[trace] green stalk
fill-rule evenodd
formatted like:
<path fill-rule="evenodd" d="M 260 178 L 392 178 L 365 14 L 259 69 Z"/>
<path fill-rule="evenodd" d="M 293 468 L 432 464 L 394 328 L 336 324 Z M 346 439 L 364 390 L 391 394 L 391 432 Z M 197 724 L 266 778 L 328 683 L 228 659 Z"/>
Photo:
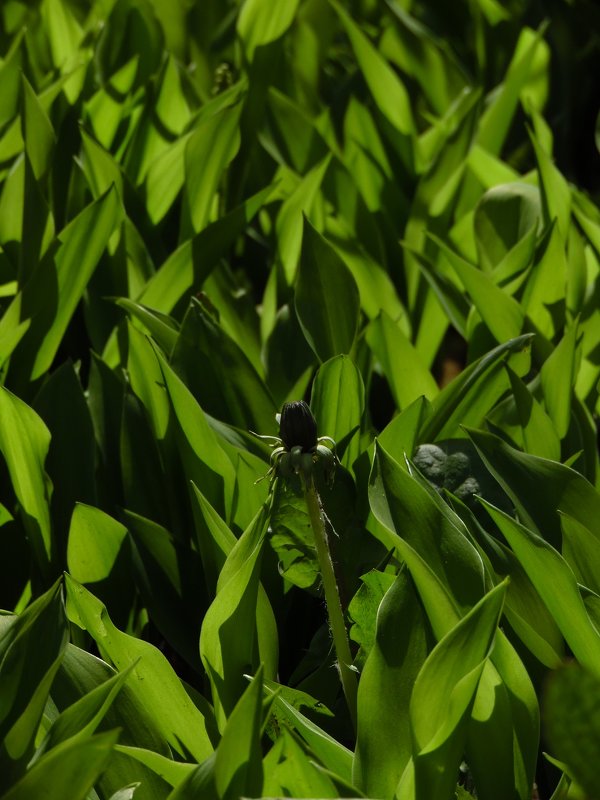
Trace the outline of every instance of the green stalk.
<path fill-rule="evenodd" d="M 304 480 L 304 493 L 314 537 L 331 632 L 335 649 L 340 677 L 353 726 L 356 732 L 357 686 L 356 673 L 351 669 L 352 657 L 345 622 L 325 525 L 320 499 L 311 475 Z"/>

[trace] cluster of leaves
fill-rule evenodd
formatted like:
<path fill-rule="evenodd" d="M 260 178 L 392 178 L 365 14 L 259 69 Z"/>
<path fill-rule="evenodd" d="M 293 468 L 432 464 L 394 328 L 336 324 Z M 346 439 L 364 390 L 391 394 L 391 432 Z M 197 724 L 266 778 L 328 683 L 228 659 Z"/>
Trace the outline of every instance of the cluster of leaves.
<path fill-rule="evenodd" d="M 600 478 L 595 422 L 600 366 L 600 210 L 556 167 L 555 154 L 569 167 L 569 126 L 558 125 L 560 148 L 553 153 L 551 75 L 581 13 L 595 14 L 587 3 L 557 4 L 557 24 L 534 21 L 536 4 L 482 1 L 454 4 L 318 0 L 11 0 L 0 5 L 0 502 L 0 605 L 0 795 L 5 800 L 39 797 L 94 800 L 358 796 L 423 800 L 471 796 L 487 800 L 530 800 L 534 781 L 559 800 L 590 790 L 589 767 L 565 741 L 580 736 L 595 763 L 599 724 L 572 724 L 560 701 L 565 692 L 597 698 L 600 675 Z M 320 433 L 336 439 L 341 462 L 333 487 L 321 486 L 342 597 L 351 624 L 359 679 L 356 732 L 340 691 L 303 499 L 295 487 L 254 481 L 268 470 L 269 452 L 249 431 L 276 435 L 275 415 L 285 400 L 309 397 Z M 558 672 L 548 691 L 548 732 L 556 778 L 540 763 L 540 700 L 545 678 L 571 654 L 582 674 Z M 458 344 L 459 373 L 450 380 L 445 370 Z"/>

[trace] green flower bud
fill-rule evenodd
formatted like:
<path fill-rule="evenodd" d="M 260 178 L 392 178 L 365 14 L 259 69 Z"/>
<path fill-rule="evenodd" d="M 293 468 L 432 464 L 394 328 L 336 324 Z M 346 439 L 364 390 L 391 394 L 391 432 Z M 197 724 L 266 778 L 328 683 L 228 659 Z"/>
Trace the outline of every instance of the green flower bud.
<path fill-rule="evenodd" d="M 280 423 L 280 437 L 287 449 L 291 451 L 295 447 L 299 447 L 305 452 L 310 452 L 317 444 L 317 426 L 316 421 L 306 401 L 293 401 L 284 404 L 281 414 Z"/>

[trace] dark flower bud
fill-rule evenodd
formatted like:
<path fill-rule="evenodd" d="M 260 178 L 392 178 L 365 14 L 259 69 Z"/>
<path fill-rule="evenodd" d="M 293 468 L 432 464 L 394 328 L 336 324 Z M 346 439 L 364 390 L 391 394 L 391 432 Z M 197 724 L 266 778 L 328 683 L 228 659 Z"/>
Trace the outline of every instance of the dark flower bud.
<path fill-rule="evenodd" d="M 302 451 L 309 452 L 317 445 L 317 426 L 316 421 L 307 403 L 303 401 L 294 401 L 283 404 L 280 420 L 280 437 L 288 451 L 297 446 L 301 447 Z"/>

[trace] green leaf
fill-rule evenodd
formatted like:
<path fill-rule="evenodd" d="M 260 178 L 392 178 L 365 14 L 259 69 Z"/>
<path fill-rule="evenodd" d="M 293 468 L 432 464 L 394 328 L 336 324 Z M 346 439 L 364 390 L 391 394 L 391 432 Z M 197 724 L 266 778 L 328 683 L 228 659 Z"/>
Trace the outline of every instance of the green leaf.
<path fill-rule="evenodd" d="M 54 720 L 44 740 L 36 753 L 35 762 L 44 754 L 63 742 L 75 737 L 80 740 L 84 740 L 94 733 L 128 678 L 134 665 L 132 665 L 85 694 L 66 709 Z"/>
<path fill-rule="evenodd" d="M 404 559 L 401 542 L 405 541 L 418 555 L 446 589 L 456 606 L 467 610 L 480 598 L 483 588 L 483 568 L 479 555 L 467 538 L 462 522 L 439 498 L 435 499 L 432 494 L 389 456 L 382 447 L 378 445 L 369 482 L 369 501 L 374 515 L 390 533 L 385 543 L 387 547 L 399 547 Z"/>
<path fill-rule="evenodd" d="M 560 515 L 563 539 L 562 555 L 573 571 L 579 583 L 600 595 L 600 542 L 590 531 L 587 527 L 563 511 Z"/>
<path fill-rule="evenodd" d="M 311 215 L 323 181 L 331 161 L 331 156 L 329 155 L 315 165 L 302 179 L 282 204 L 275 223 L 278 255 L 281 262 L 284 276 L 288 285 L 292 285 L 296 277 L 303 239 L 303 215 Z"/>
<path fill-rule="evenodd" d="M 72 517 L 68 543 L 67 560 L 69 572 L 79 583 L 92 583 L 104 580 L 110 575 L 124 542 L 127 532 L 125 527 L 100 509 L 83 504 L 77 504 Z"/>
<path fill-rule="evenodd" d="M 500 155 L 514 115 L 519 103 L 520 94 L 530 78 L 534 57 L 543 35 L 544 29 L 534 32 L 528 28 L 523 28 L 516 46 L 515 51 L 504 80 L 491 99 L 481 118 L 476 138 L 478 144 L 494 155 Z"/>
<path fill-rule="evenodd" d="M 210 426 L 203 410 L 194 398 L 189 389 L 168 364 L 162 355 L 156 352 L 172 409 L 179 424 L 181 433 L 176 440 L 180 443 L 180 453 L 186 476 L 203 487 L 211 502 L 217 509 L 228 508 L 231 501 L 235 476 L 233 466 L 220 444 L 219 439 Z"/>
<path fill-rule="evenodd" d="M 521 307 L 513 298 L 496 286 L 491 277 L 483 271 L 472 266 L 449 248 L 438 237 L 430 237 L 436 242 L 456 273 L 471 298 L 476 309 L 496 340 L 500 344 L 518 337 L 522 330 L 525 316 Z"/>
<path fill-rule="evenodd" d="M 556 429 L 550 418 L 528 390 L 522 380 L 507 367 L 515 402 L 515 406 L 522 431 L 524 447 L 528 453 L 559 462 L 561 453 L 560 442 Z"/>
<path fill-rule="evenodd" d="M 541 214 L 540 193 L 536 187 L 520 182 L 513 182 L 495 186 L 488 190 L 479 201 L 475 209 L 473 225 L 475 229 L 478 257 L 483 269 L 488 272 L 499 266 L 512 250 L 533 231 L 537 232 L 541 225 Z"/>
<path fill-rule="evenodd" d="M 567 765 L 569 773 L 582 788 L 587 796 L 593 797 L 597 790 L 597 777 L 595 765 L 600 754 L 600 715 L 598 709 L 598 700 L 600 696 L 600 682 L 597 676 L 575 662 L 564 666 L 550 675 L 545 687 L 543 708 L 544 732 L 554 753 Z"/>
<path fill-rule="evenodd" d="M 216 717 L 220 729 L 224 731 L 226 722 L 245 689 L 244 673 L 254 670 L 257 637 L 256 626 L 260 563 L 267 523 L 268 511 L 264 506 L 229 553 L 219 576 L 216 597 L 204 616 L 200 638 L 200 653 L 211 684 Z"/>
<path fill-rule="evenodd" d="M 409 137 L 415 130 L 415 126 L 409 96 L 404 85 L 398 76 L 375 48 L 360 28 L 337 2 L 329 1 L 339 16 L 349 38 L 362 74 L 372 94 L 376 104 L 379 109 L 397 131 Z"/>
<path fill-rule="evenodd" d="M 244 0 L 237 22 L 237 32 L 243 44 L 245 55 L 248 61 L 253 61 L 256 48 L 263 46 L 275 41 L 285 34 L 294 21 L 300 0 L 278 0 L 274 2 L 267 0 Z"/>
<path fill-rule="evenodd" d="M 524 523 L 544 536 L 555 548 L 559 548 L 561 539 L 560 522 L 557 511 L 566 513 L 588 528 L 596 538 L 600 539 L 600 496 L 594 488 L 581 474 L 562 464 L 522 453 L 492 434 L 482 431 L 468 430 L 469 435 L 480 453 L 487 467 L 510 497 Z"/>
<path fill-rule="evenodd" d="M 465 722 L 487 659 L 490 653 L 502 609 L 506 587 L 505 582 L 493 589 L 454 627 L 450 630 L 429 655 L 416 679 L 410 702 L 410 720 L 414 745 L 414 779 L 417 797 L 449 796 L 456 782 L 456 773 L 461 761 L 466 731 Z M 402 788 L 410 775 L 410 768 L 400 781 L 397 791 L 398 796 L 402 796 Z"/>
<path fill-rule="evenodd" d="M 544 247 L 540 256 L 536 258 L 532 271 L 526 283 L 522 301 L 527 317 L 546 338 L 553 339 L 559 326 L 564 323 L 564 305 L 567 276 L 572 272 L 567 260 L 565 249 L 556 225 L 552 225 L 549 233 L 545 239 Z"/>
<path fill-rule="evenodd" d="M 49 429 L 51 439 L 45 466 L 47 472 L 54 486 L 51 501 L 51 509 L 55 544 L 63 559 L 66 546 L 66 536 L 76 501 L 97 505 L 96 445 L 92 420 L 81 381 L 73 364 L 66 361 L 57 367 L 43 384 L 34 401 L 34 408 Z"/>
<path fill-rule="evenodd" d="M 11 482 L 24 514 L 24 523 L 38 567 L 43 573 L 47 572 L 54 557 L 49 504 L 52 491 L 52 486 L 44 467 L 50 444 L 50 433 L 36 413 L 24 402 L 5 388 L 0 387 L 0 448 L 7 465 Z"/>
<path fill-rule="evenodd" d="M 26 152 L 32 167 L 36 180 L 42 179 L 50 169 L 52 153 L 56 144 L 56 137 L 50 121 L 32 87 L 24 75 L 22 75 L 23 112 L 22 116 L 23 136 Z"/>
<path fill-rule="evenodd" d="M 565 332 L 560 342 L 543 364 L 540 372 L 542 389 L 546 408 L 560 438 L 564 438 L 569 427 L 571 414 L 571 400 L 576 377 L 576 361 L 577 335 L 578 325 L 576 320 Z"/>
<path fill-rule="evenodd" d="M 177 340 L 179 328 L 177 324 L 172 318 L 158 312 L 143 305 L 134 302 L 126 298 L 119 298 L 115 301 L 119 306 L 127 311 L 135 318 L 141 322 L 166 354 L 170 354 L 174 347 Z"/>
<path fill-rule="evenodd" d="M 117 744 L 115 749 L 120 753 L 145 765 L 157 775 L 172 786 L 177 787 L 196 769 L 196 765 L 175 761 L 160 754 L 143 748 Z"/>
<path fill-rule="evenodd" d="M 205 720 L 193 703 L 164 655 L 151 644 L 123 633 L 114 626 L 104 605 L 83 587 L 67 574 L 66 581 L 69 619 L 87 631 L 95 641 L 102 656 L 110 660 L 119 671 L 133 664 L 131 688 L 137 700 L 153 717 L 161 734 L 174 751 L 185 757 L 189 753 L 199 761 L 211 754 L 213 749 L 207 733 Z"/>
<path fill-rule="evenodd" d="M 3 796 L 3 800 L 30 800 L 34 797 L 44 797 L 50 800 L 60 800 L 67 797 L 77 800 L 86 800 L 89 791 L 105 769 L 119 735 L 118 731 L 95 735 L 86 739 L 72 738 L 54 748 L 44 756 Z"/>
<path fill-rule="evenodd" d="M 0 734 L 3 743 L 2 772 L 0 783 L 6 789 L 6 782 L 22 769 L 31 757 L 35 738 L 56 672 L 60 665 L 68 637 L 61 586 L 58 581 L 46 592 L 29 605 L 19 617 L 12 617 L 0 635 Z"/>
<path fill-rule="evenodd" d="M 384 596 L 379 606 L 373 644 L 361 675 L 358 693 L 358 730 L 352 777 L 359 789 L 369 797 L 392 797 L 401 776 L 412 754 L 412 735 L 407 711 L 415 680 L 427 656 L 427 639 L 424 615 L 408 574 L 404 568 Z"/>
<path fill-rule="evenodd" d="M 305 217 L 301 259 L 295 294 L 295 305 L 299 321 L 307 341 L 319 359 L 325 361 L 338 355 L 349 353 L 353 346 L 358 326 L 360 305 L 357 285 L 341 258 Z"/>
<path fill-rule="evenodd" d="M 530 133 L 530 137 L 534 148 L 540 180 L 543 204 L 546 220 L 549 224 L 556 219 L 556 227 L 564 244 L 567 240 L 571 209 L 571 193 L 567 181 L 552 162 L 550 156 L 534 134 Z"/>
<path fill-rule="evenodd" d="M 532 335 L 524 335 L 498 346 L 463 370 L 458 377 L 440 392 L 432 403 L 431 410 L 420 431 L 419 440 L 423 442 L 431 442 L 456 436 L 460 426 L 480 424 L 493 406 L 507 388 L 507 378 L 503 366 L 507 361 L 517 374 L 525 374 L 529 368 L 529 345 Z"/>
<path fill-rule="evenodd" d="M 483 505 L 506 538 L 559 627 L 564 637 L 574 654 L 581 664 L 600 675 L 600 636 L 588 616 L 573 573 L 567 563 L 555 549 L 542 538 L 504 513 L 482 500 Z"/>
<path fill-rule="evenodd" d="M 291 732 L 288 728 L 284 727 L 280 732 L 273 746 L 263 760 L 264 774 L 263 797 L 277 797 L 282 796 L 301 797 L 337 798 L 340 794 L 330 778 L 317 768 L 310 752 Z"/>
<path fill-rule="evenodd" d="M 214 198 L 220 183 L 223 172 L 236 154 L 240 145 L 239 123 L 243 104 L 239 102 L 232 106 L 221 110 L 213 115 L 202 117 L 186 144 L 185 153 L 185 197 L 193 231 L 197 233 L 204 229 L 209 221 Z"/>
<path fill-rule="evenodd" d="M 59 347 L 72 316 L 107 244 L 110 237 L 121 219 L 122 207 L 114 186 L 99 199 L 87 207 L 58 234 L 58 247 L 51 263 L 47 261 L 42 262 L 23 291 L 23 305 L 33 316 L 32 324 L 20 347 L 21 356 L 30 367 L 30 379 L 35 381 L 49 369 Z"/>
<path fill-rule="evenodd" d="M 382 311 L 378 317 L 370 322 L 366 330 L 366 340 L 381 367 L 383 373 L 389 382 L 391 391 L 398 409 L 402 410 L 423 395 L 428 399 L 433 399 L 439 392 L 436 382 L 413 345 L 402 330 L 401 326 Z"/>
<path fill-rule="evenodd" d="M 263 687 L 262 680 L 262 668 L 259 668 L 251 682 L 231 713 L 216 752 L 214 770 L 216 790 L 223 800 L 235 800 L 242 796 L 262 796 L 263 770 L 261 741 Z"/>
<path fill-rule="evenodd" d="M 273 709 L 277 716 L 285 721 L 299 734 L 322 764 L 345 781 L 351 784 L 352 760 L 352 752 L 327 733 L 269 687 L 265 685 L 265 691 L 268 696 L 274 696 L 273 703 Z"/>
<path fill-rule="evenodd" d="M 273 432 L 276 410 L 274 402 L 267 387 L 241 347 L 231 338 L 197 300 L 193 299 L 185 318 L 171 360 L 171 366 L 184 382 L 206 413 L 240 428 L 265 433 Z M 214 358 L 215 351 L 220 353 L 219 359 Z"/>
<path fill-rule="evenodd" d="M 322 436 L 330 436 L 338 444 L 338 454 L 342 463 L 347 469 L 351 468 L 360 451 L 360 431 L 365 405 L 365 393 L 363 381 L 360 372 L 350 357 L 345 355 L 339 355 L 322 364 L 314 379 L 311 396 L 311 407 L 316 419 L 318 433 Z"/>

